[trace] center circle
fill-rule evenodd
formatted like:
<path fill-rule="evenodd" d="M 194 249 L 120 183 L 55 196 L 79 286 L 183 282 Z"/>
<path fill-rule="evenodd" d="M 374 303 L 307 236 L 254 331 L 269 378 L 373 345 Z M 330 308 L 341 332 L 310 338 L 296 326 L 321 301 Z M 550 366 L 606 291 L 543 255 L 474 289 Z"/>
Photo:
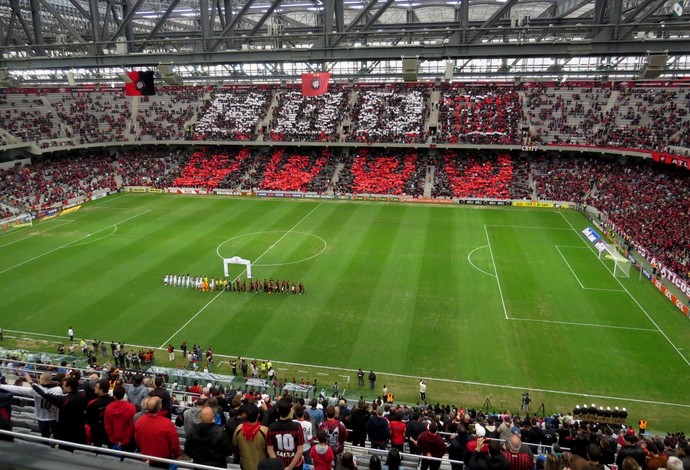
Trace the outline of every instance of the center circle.
<path fill-rule="evenodd" d="M 222 259 L 238 256 L 248 259 L 252 262 L 252 266 L 261 267 L 281 266 L 295 264 L 307 261 L 321 255 L 327 248 L 327 242 L 322 238 L 311 233 L 291 231 L 264 231 L 239 235 L 228 239 L 219 244 L 216 250 L 217 255 Z M 281 262 L 281 247 L 288 248 L 292 244 L 302 245 Z"/>

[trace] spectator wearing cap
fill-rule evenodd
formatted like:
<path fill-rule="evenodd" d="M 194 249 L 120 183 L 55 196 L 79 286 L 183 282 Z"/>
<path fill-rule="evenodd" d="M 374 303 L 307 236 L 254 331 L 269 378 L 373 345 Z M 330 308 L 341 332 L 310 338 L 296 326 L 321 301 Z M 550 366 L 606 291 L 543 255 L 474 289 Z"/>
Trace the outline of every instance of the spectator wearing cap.
<path fill-rule="evenodd" d="M 675 456 L 672 456 L 668 458 L 666 465 L 666 469 L 669 470 L 682 470 L 685 468 L 681 459 Z"/>
<path fill-rule="evenodd" d="M 438 425 L 434 422 L 431 422 L 427 430 L 422 433 L 416 441 L 417 448 L 422 456 L 438 459 L 442 458 L 446 451 L 445 442 L 443 438 L 437 433 L 438 429 Z M 438 470 L 442 461 L 423 458 L 421 464 L 421 470 Z"/>
<path fill-rule="evenodd" d="M 508 462 L 508 466 L 509 470 L 532 470 L 534 467 L 534 461 L 532 457 L 521 450 L 522 446 L 522 442 L 518 434 L 513 434 L 505 444 L 506 448 L 503 453 L 504 456 Z"/>
<path fill-rule="evenodd" d="M 185 448 L 185 453 L 193 459 L 193 463 L 222 468 L 227 468 L 227 457 L 232 454 L 232 443 L 229 436 L 225 433 L 222 427 L 216 425 L 214 418 L 215 414 L 214 410 L 210 407 L 203 407 L 200 413 L 200 422 L 193 425 L 191 431 L 186 435 Z"/>

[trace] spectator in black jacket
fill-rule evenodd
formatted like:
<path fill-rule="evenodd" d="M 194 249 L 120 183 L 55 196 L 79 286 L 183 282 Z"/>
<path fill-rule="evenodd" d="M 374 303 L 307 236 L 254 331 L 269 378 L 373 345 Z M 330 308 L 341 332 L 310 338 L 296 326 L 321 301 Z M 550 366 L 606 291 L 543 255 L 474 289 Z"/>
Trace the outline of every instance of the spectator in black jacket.
<path fill-rule="evenodd" d="M 623 461 L 626 457 L 630 457 L 634 458 L 640 468 L 644 468 L 646 463 L 646 456 L 644 451 L 641 447 L 637 445 L 638 438 L 633 434 L 626 434 L 624 438 L 626 444 L 619 451 L 616 461 L 618 468 L 623 468 L 622 465 Z"/>
<path fill-rule="evenodd" d="M 216 425 L 214 421 L 215 411 L 210 407 L 204 407 L 201 411 L 200 416 L 201 422 L 193 425 L 190 433 L 186 435 L 185 449 L 185 453 L 193 459 L 193 463 L 223 468 L 227 467 L 226 458 L 233 453 L 232 442 L 229 437 L 224 431 L 223 427 Z"/>
<path fill-rule="evenodd" d="M 109 395 L 109 381 L 102 379 L 96 382 L 94 389 L 97 397 L 88 403 L 86 409 L 86 421 L 90 427 L 91 431 L 91 440 L 94 446 L 101 447 L 105 444 L 107 447 L 111 447 L 104 425 L 105 409 L 109 404 L 115 401 L 115 398 Z"/>
<path fill-rule="evenodd" d="M 360 400 L 357 405 L 352 411 L 350 419 L 350 426 L 352 430 L 351 436 L 353 445 L 363 447 L 365 446 L 366 436 L 366 426 L 370 418 L 370 414 L 366 403 L 364 400 Z"/>
<path fill-rule="evenodd" d="M 62 396 L 56 395 L 49 395 L 39 386 L 33 382 L 29 374 L 24 376 L 36 393 L 40 395 L 48 402 L 54 405 L 60 409 L 57 426 L 54 436 L 60 440 L 81 444 L 86 444 L 85 420 L 85 412 L 87 405 L 87 399 L 79 390 L 79 382 L 77 378 L 71 376 L 65 379 L 62 384 L 63 392 L 66 394 Z M 61 445 L 60 447 L 65 450 L 73 451 L 74 447 Z"/>
<path fill-rule="evenodd" d="M 502 449 L 500 441 L 496 440 L 489 441 L 488 448 L 485 452 L 484 440 L 483 436 L 482 437 L 477 438 L 477 445 L 470 458 L 469 467 L 473 470 L 508 470 L 508 461 L 502 453 Z"/>
<path fill-rule="evenodd" d="M 376 414 L 370 418 L 366 425 L 366 430 L 373 449 L 380 449 L 384 450 L 387 448 L 387 444 L 390 438 L 390 429 L 388 420 L 383 417 L 384 409 L 380 406 L 376 409 Z"/>

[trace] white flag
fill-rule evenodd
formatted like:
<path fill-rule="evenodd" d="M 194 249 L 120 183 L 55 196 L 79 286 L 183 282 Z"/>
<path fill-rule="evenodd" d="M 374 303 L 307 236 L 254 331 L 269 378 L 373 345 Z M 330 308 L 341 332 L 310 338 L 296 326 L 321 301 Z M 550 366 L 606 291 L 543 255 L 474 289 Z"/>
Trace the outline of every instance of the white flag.
<path fill-rule="evenodd" d="M 674 16 L 675 16 L 679 17 L 683 15 L 684 7 L 684 0 L 678 0 L 673 4 L 673 8 L 672 6 Z"/>

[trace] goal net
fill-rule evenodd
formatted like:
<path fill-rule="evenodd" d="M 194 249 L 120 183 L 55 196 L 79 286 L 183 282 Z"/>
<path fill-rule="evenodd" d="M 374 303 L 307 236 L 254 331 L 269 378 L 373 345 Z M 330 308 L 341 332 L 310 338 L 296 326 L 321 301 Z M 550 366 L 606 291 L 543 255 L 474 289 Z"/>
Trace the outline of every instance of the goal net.
<path fill-rule="evenodd" d="M 22 227 L 31 226 L 33 219 L 30 213 L 26 213 L 20 215 L 1 220 L 0 221 L 0 230 L 5 230 Z"/>
<path fill-rule="evenodd" d="M 606 261 L 607 265 L 612 262 L 613 266 L 612 272 L 615 277 L 626 278 L 630 278 L 630 260 L 623 256 L 616 250 L 615 246 L 607 243 L 602 243 L 600 246 L 604 248 L 599 251 L 599 259 Z"/>

